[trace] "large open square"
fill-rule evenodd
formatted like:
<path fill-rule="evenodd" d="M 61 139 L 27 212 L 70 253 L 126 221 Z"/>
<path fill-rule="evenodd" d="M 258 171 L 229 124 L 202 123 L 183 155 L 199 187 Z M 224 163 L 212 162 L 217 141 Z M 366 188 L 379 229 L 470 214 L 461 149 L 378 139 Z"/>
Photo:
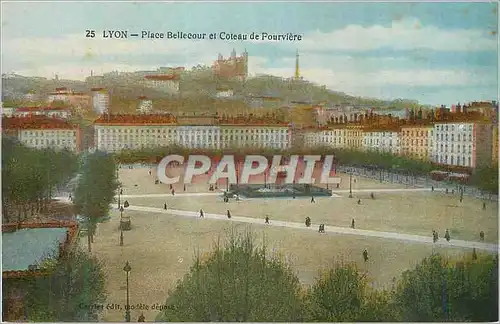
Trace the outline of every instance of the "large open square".
<path fill-rule="evenodd" d="M 120 212 L 114 208 L 111 221 L 99 225 L 92 251 L 104 261 L 107 274 L 108 303 L 125 304 L 126 297 L 124 264 L 128 260 L 132 267 L 130 297 L 132 305 L 143 304 L 148 306 L 165 303 L 168 292 L 188 270 L 196 253 L 204 254 L 212 249 L 213 244 L 219 237 L 223 238 L 233 229 L 240 232 L 250 228 L 260 245 L 264 240 L 270 250 L 280 254 L 287 259 L 303 284 L 311 284 L 320 269 L 329 266 L 337 259 L 355 263 L 369 275 L 375 287 L 386 287 L 405 270 L 413 268 L 418 261 L 435 251 L 451 256 L 471 251 L 467 248 L 447 247 L 443 237 L 445 229 L 450 229 L 452 240 L 479 241 L 479 232 L 484 230 L 486 243 L 498 243 L 497 204 L 488 202 L 486 210 L 482 210 L 482 201 L 467 197 L 460 204 L 458 196 L 430 190 L 411 191 L 403 185 L 394 185 L 357 177 L 353 183 L 353 199 L 348 198 L 349 176 L 339 175 L 342 179 L 340 188 L 333 188 L 334 197 L 319 197 L 312 204 L 310 198 L 284 199 L 264 199 L 260 198 L 224 203 L 220 190 L 209 192 L 207 184 L 187 185 L 185 192 L 182 184 L 174 184 L 175 193 L 173 197 L 168 185 L 155 184 L 155 169 L 150 176 L 148 168 L 119 170 L 123 191 L 122 202 L 127 200 L 131 206 L 123 212 L 131 216 L 132 230 L 124 232 L 124 246 L 119 245 L 119 226 Z M 349 228 L 354 218 L 356 229 L 420 235 L 430 237 L 433 229 L 440 233 L 439 245 L 379 237 L 370 237 L 359 234 L 320 234 L 315 230 L 308 231 L 284 226 L 272 226 L 281 221 L 304 223 L 306 215 L 311 218 L 313 225 L 323 223 L 327 226 Z M 225 214 L 228 209 L 234 217 L 230 220 L 179 216 L 179 211 L 199 212 L 200 208 L 208 214 Z M 123 321 L 124 311 L 105 310 L 102 319 L 106 321 Z M 152 321 L 159 311 L 150 309 L 144 312 L 147 321 Z M 238 220 L 239 215 L 243 218 L 254 218 L 257 224 L 247 224 Z M 369 261 L 364 263 L 362 256 L 364 248 L 369 251 Z M 132 319 L 140 315 L 141 310 L 132 310 Z M 271 224 L 266 225 L 263 220 L 268 215 Z M 369 198 L 372 191 L 376 199 Z M 152 211 L 140 211 L 141 207 Z M 169 209 L 163 209 L 165 202 Z"/>

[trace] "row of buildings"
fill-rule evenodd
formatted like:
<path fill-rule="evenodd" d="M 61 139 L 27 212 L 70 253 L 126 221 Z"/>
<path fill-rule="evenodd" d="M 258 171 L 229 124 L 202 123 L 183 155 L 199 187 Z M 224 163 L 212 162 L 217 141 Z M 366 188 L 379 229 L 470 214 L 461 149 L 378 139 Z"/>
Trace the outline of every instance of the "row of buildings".
<path fill-rule="evenodd" d="M 168 114 L 112 115 L 104 114 L 94 122 L 94 149 L 110 152 L 175 145 L 191 148 L 224 149 L 239 147 L 249 147 L 278 149 L 323 147 L 338 148 L 350 148 L 359 150 L 384 152 L 442 164 L 474 168 L 483 165 L 490 165 L 498 162 L 498 128 L 496 123 L 479 118 L 472 120 L 461 118 L 449 118 L 445 120 L 423 120 L 403 121 L 390 118 L 375 121 L 367 119 L 353 122 L 339 122 L 320 127 L 298 128 L 272 115 L 220 116 L 206 116 L 202 115 L 176 116 Z M 7 117 L 2 120 L 3 131 L 18 138 L 22 142 L 30 146 L 40 148 L 46 147 L 67 148 L 76 151 L 81 150 L 81 130 L 67 121 L 43 115 L 31 115 L 27 117 Z"/>

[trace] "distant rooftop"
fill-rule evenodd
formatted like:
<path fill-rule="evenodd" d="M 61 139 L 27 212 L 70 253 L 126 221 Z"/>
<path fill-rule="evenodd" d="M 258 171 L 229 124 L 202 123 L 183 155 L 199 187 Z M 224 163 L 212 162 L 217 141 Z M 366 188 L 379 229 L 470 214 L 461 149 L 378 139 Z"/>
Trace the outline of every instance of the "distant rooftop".
<path fill-rule="evenodd" d="M 14 117 L 2 118 L 2 128 L 5 129 L 77 129 L 79 125 L 74 125 L 64 120 L 45 116 L 40 116 L 32 115 L 34 116 L 22 117 Z"/>
<path fill-rule="evenodd" d="M 12 232 L 2 232 L 2 263 L 3 271 L 26 271 L 30 265 L 38 264 L 44 257 L 52 256 L 59 257 L 59 244 L 66 241 L 66 234 L 69 228 L 27 228 Z"/>

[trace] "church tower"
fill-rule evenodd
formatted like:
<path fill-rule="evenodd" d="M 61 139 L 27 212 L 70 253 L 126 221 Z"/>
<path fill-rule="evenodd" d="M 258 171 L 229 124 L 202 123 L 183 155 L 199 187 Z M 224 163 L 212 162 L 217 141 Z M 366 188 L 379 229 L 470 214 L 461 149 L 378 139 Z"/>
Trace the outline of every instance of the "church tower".
<path fill-rule="evenodd" d="M 299 62 L 299 53 L 297 49 L 296 57 L 295 72 L 295 76 L 294 76 L 296 80 L 299 80 L 300 79 Z"/>

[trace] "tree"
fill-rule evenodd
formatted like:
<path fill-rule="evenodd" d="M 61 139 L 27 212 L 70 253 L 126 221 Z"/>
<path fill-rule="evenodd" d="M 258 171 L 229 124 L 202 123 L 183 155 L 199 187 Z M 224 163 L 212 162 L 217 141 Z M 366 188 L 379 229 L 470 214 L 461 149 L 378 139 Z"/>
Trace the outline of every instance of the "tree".
<path fill-rule="evenodd" d="M 270 255 L 265 246 L 257 247 L 251 234 L 247 232 L 242 236 L 238 236 L 233 232 L 223 247 L 217 242 L 214 250 L 205 261 L 198 255 L 189 272 L 170 294 L 166 301 L 167 309 L 161 312 L 157 317 L 157 321 L 188 321 L 195 322 L 212 321 L 251 322 L 300 321 L 302 317 L 302 308 L 301 287 L 298 279 L 287 264 L 277 257 Z"/>
<path fill-rule="evenodd" d="M 435 322 L 450 321 L 462 321 L 493 322 L 498 320 L 498 256 L 484 255 L 475 260 L 468 256 L 461 260 L 453 262 L 437 254 L 423 260 L 415 269 L 404 272 L 402 278 L 399 283 L 395 295 L 395 302 L 401 317 L 405 321 L 431 321 Z"/>
<path fill-rule="evenodd" d="M 480 189 L 494 194 L 498 194 L 498 179 L 499 173 L 498 166 L 493 167 L 483 167 L 476 169 L 473 175 L 472 174 L 471 182 Z"/>
<path fill-rule="evenodd" d="M 32 277 L 21 283 L 27 290 L 26 298 L 24 304 L 29 321 L 72 322 L 88 321 L 95 320 L 99 309 L 90 305 L 100 305 L 106 301 L 105 278 L 102 262 L 77 247 L 66 255 L 58 260 L 47 258 L 40 264 L 40 268 L 49 272 L 49 276 Z"/>
<path fill-rule="evenodd" d="M 390 321 L 395 319 L 395 314 L 391 311 L 390 294 L 383 291 L 380 292 L 372 290 L 368 287 L 368 281 L 365 275 L 360 272 L 354 264 L 347 264 L 337 263 L 333 268 L 329 269 L 321 274 L 309 291 L 306 306 L 309 321 L 330 322 L 341 322 L 346 321 L 350 322 L 361 321 Z"/>
<path fill-rule="evenodd" d="M 115 192 L 119 186 L 116 174 L 116 165 L 112 155 L 97 151 L 86 156 L 82 164 L 81 176 L 75 191 L 74 202 L 76 211 L 86 218 L 88 231 L 88 245 L 89 253 L 91 250 L 91 243 L 93 240 L 93 236 L 98 220 L 106 216 L 110 209 L 115 196 Z"/>
<path fill-rule="evenodd" d="M 43 210 L 50 202 L 52 197 L 53 189 L 61 186 L 68 182 L 75 173 L 77 169 L 76 156 L 71 152 L 66 150 L 58 151 L 51 149 L 35 149 L 27 147 L 18 142 L 14 138 L 3 137 L 2 143 L 2 215 L 5 222 L 15 221 L 13 216 L 17 215 L 16 221 L 21 221 Z"/>

